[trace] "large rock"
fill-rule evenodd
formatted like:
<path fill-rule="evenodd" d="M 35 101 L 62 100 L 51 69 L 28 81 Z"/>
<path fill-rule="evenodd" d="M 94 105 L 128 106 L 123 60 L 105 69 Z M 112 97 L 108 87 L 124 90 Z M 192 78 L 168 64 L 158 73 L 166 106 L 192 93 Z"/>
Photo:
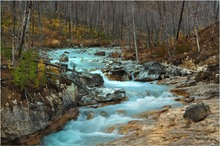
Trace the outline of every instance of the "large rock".
<path fill-rule="evenodd" d="M 34 134 L 39 131 L 44 131 L 46 127 L 53 127 L 53 125 L 51 125 L 53 120 L 60 119 L 66 111 L 68 111 L 76 107 L 76 103 L 75 99 L 76 95 L 75 87 L 72 85 L 73 86 L 68 86 L 66 90 L 64 88 L 64 91 L 59 93 L 53 93 L 56 92 L 51 90 L 51 91 L 50 95 L 43 97 L 41 97 L 43 101 L 33 102 L 29 102 L 29 106 L 19 105 L 14 105 L 11 109 L 7 107 L 8 108 L 2 108 L 1 111 L 1 137 L 2 143 L 7 144 L 11 142 L 13 142 L 13 144 L 19 144 L 23 143 L 21 139 L 19 138 L 23 138 L 23 140 L 27 139 L 30 135 Z M 61 119 L 62 122 L 56 123 L 57 125 L 53 132 L 55 132 L 57 128 L 58 129 L 62 128 L 63 125 L 67 122 L 65 119 Z M 42 132 L 42 133 L 38 138 L 40 139 L 35 139 L 36 142 L 40 142 L 44 132 Z M 49 131 L 48 129 L 46 133 L 50 133 L 50 129 Z M 40 143 L 36 143 L 34 144 L 38 144 Z M 77 117 L 77 115 L 74 116 Z"/>
<path fill-rule="evenodd" d="M 143 66 L 144 70 L 143 68 L 140 72 L 134 71 L 134 80 L 139 81 L 151 81 L 166 78 L 170 78 L 178 76 L 186 76 L 192 74 L 192 72 L 187 69 L 185 69 L 172 65 L 164 64 L 154 61 L 150 61 L 152 62 L 145 63 Z"/>
<path fill-rule="evenodd" d="M 107 77 L 108 79 L 113 80 L 122 81 L 126 81 L 131 80 L 132 77 L 130 73 L 129 73 L 122 67 L 114 67 L 116 68 L 106 69 L 108 70 L 103 70 L 103 72 Z"/>
<path fill-rule="evenodd" d="M 87 95 L 83 96 L 79 102 L 79 105 L 83 106 L 90 105 L 94 105 L 99 103 L 111 101 L 115 101 L 124 99 L 126 94 L 125 95 L 125 90 L 120 88 L 94 88 L 93 90 L 94 95 Z"/>
<path fill-rule="evenodd" d="M 59 61 L 62 62 L 68 62 L 68 60 L 69 60 L 67 55 L 66 54 L 62 54 L 60 57 Z"/>
<path fill-rule="evenodd" d="M 192 72 L 186 69 L 181 68 L 173 65 L 165 65 L 165 77 L 169 77 L 169 78 L 177 76 L 186 76 L 192 74 Z"/>
<path fill-rule="evenodd" d="M 103 51 L 99 52 L 97 52 L 93 55 L 100 56 L 105 56 L 105 52 Z"/>
<path fill-rule="evenodd" d="M 95 100 L 92 96 L 86 95 L 82 97 L 78 103 L 79 106 L 85 106 L 90 105 L 94 105 L 98 103 L 99 102 Z"/>
<path fill-rule="evenodd" d="M 198 104 L 189 105 L 191 106 L 187 107 L 185 113 L 183 115 L 184 119 L 190 122 L 197 122 L 202 120 L 208 116 L 211 112 L 211 111 L 208 105 L 207 105 L 203 103 L 196 103 Z"/>
<path fill-rule="evenodd" d="M 101 86 L 103 85 L 104 81 L 101 75 L 99 74 L 92 74 L 86 73 L 82 73 L 77 76 L 77 77 L 81 83 L 90 87 L 94 87 Z"/>
<path fill-rule="evenodd" d="M 97 96 L 95 96 L 95 100 L 97 100 L 99 102 L 104 102 L 109 101 L 120 100 L 124 98 L 125 98 L 125 90 L 120 88 L 97 88 L 95 92 L 97 93 Z"/>
<path fill-rule="evenodd" d="M 162 74 L 164 74 L 164 66 L 158 62 L 154 61 L 150 61 L 152 62 L 149 62 L 143 65 L 144 66 L 144 70 L 143 70 L 140 72 L 135 74 L 134 80 L 139 81 L 151 81 L 160 79 Z"/>

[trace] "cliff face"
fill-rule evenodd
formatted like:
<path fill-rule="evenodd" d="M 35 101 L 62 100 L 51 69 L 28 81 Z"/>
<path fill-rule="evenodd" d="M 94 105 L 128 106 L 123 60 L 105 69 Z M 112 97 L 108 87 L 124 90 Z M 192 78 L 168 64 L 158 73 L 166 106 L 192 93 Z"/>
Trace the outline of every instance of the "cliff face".
<path fill-rule="evenodd" d="M 61 92 L 50 92 L 49 96 L 42 97 L 42 101 L 36 101 L 30 102 L 26 105 L 21 105 L 15 104 L 10 107 L 6 107 L 1 109 L 1 137 L 2 143 L 9 144 L 7 143 L 16 144 L 22 144 L 22 137 L 27 142 L 27 137 L 33 134 L 39 133 L 40 130 L 42 134 L 38 136 L 38 140 L 35 138 L 36 143 L 35 144 L 39 143 L 42 136 L 48 133 L 57 131 L 62 128 L 62 127 L 68 120 L 72 119 L 76 119 L 78 114 L 78 110 L 74 107 L 76 107 L 76 103 L 75 98 L 77 94 L 76 87 L 72 84 L 71 86 L 67 86 L 67 88 Z M 70 109 L 73 112 L 67 116 Z"/>

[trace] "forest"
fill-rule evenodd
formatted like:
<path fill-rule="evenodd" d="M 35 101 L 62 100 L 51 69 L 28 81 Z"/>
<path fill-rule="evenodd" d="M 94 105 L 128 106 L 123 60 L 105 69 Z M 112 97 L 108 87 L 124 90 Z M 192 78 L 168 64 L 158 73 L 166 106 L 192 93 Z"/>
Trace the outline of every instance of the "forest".
<path fill-rule="evenodd" d="M 1 128 L 1 144 L 6 145 L 60 145 L 60 144 L 85 146 L 90 145 L 158 145 L 162 141 L 163 145 L 184 145 L 219 144 L 219 127 L 217 123 L 219 119 L 219 10 L 219 1 L 134 1 L 41 1 L 23 0 L 21 1 L 1 1 Z"/>

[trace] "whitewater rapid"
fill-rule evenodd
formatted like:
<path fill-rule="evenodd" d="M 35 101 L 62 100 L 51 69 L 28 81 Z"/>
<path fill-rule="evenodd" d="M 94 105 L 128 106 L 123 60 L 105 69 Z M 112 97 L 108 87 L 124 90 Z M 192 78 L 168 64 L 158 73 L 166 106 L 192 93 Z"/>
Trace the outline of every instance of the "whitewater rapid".
<path fill-rule="evenodd" d="M 120 104 L 110 105 L 98 108 L 93 108 L 83 107 L 79 108 L 80 113 L 76 121 L 72 120 L 66 123 L 65 127 L 60 131 L 45 136 L 42 140 L 41 145 L 50 145 L 83 146 L 92 146 L 104 142 L 111 141 L 120 137 L 122 137 L 125 135 L 120 135 L 117 128 L 110 133 L 106 132 L 109 127 L 119 124 L 125 124 L 133 120 L 143 120 L 136 118 L 132 118 L 134 115 L 144 111 L 150 110 L 159 109 L 166 105 L 170 105 L 173 107 L 180 106 L 180 103 L 173 100 L 173 95 L 169 91 L 170 87 L 156 84 L 148 82 L 124 81 L 114 81 L 108 80 L 100 70 L 104 65 L 102 62 L 97 62 L 95 63 L 91 60 L 100 60 L 105 58 L 103 57 L 98 57 L 93 55 L 98 48 L 92 49 L 83 53 L 75 49 L 70 49 L 53 51 L 48 53 L 50 55 L 54 58 L 53 62 L 57 61 L 59 56 L 66 51 L 72 52 L 68 54 L 69 60 L 68 64 L 72 61 L 77 64 L 77 70 L 81 71 L 85 70 L 85 65 L 88 71 L 88 65 L 91 70 L 96 70 L 90 73 L 99 73 L 103 78 L 104 82 L 104 86 L 110 88 L 121 88 L 125 89 L 128 100 L 121 103 Z M 90 115 L 94 118 L 88 119 L 88 115 Z"/>

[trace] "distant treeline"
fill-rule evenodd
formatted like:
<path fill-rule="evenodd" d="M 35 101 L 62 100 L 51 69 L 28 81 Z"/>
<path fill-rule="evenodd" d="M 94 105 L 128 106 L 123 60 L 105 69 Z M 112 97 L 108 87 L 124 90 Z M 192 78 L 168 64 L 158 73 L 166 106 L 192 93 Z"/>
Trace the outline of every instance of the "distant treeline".
<path fill-rule="evenodd" d="M 110 36 L 114 39 L 123 40 L 127 40 L 132 39 L 132 18 L 134 17 L 136 27 L 137 37 L 146 40 L 146 46 L 156 45 L 157 41 L 162 41 L 169 37 L 176 37 L 179 30 L 185 36 L 189 35 L 194 29 L 194 27 L 201 29 L 219 20 L 219 1 L 143 1 L 69 1 L 33 1 L 30 19 L 30 23 L 33 25 L 43 27 L 43 18 L 56 19 L 61 19 L 67 24 L 67 29 L 72 30 L 73 27 L 81 25 L 86 26 L 91 29 L 102 30 L 106 36 Z M 2 19 L 6 18 L 3 16 L 12 16 L 7 18 L 14 19 L 16 23 L 15 25 L 21 26 L 24 18 L 24 12 L 26 5 L 25 1 L 14 1 L 6 2 L 7 1 L 1 2 L 2 12 Z M 17 27 L 17 32 L 21 32 L 22 27 Z M 132 5 L 134 8 L 134 16 L 132 13 Z M 17 16 L 13 17 L 13 12 Z M 180 18 L 182 12 L 182 20 Z"/>

